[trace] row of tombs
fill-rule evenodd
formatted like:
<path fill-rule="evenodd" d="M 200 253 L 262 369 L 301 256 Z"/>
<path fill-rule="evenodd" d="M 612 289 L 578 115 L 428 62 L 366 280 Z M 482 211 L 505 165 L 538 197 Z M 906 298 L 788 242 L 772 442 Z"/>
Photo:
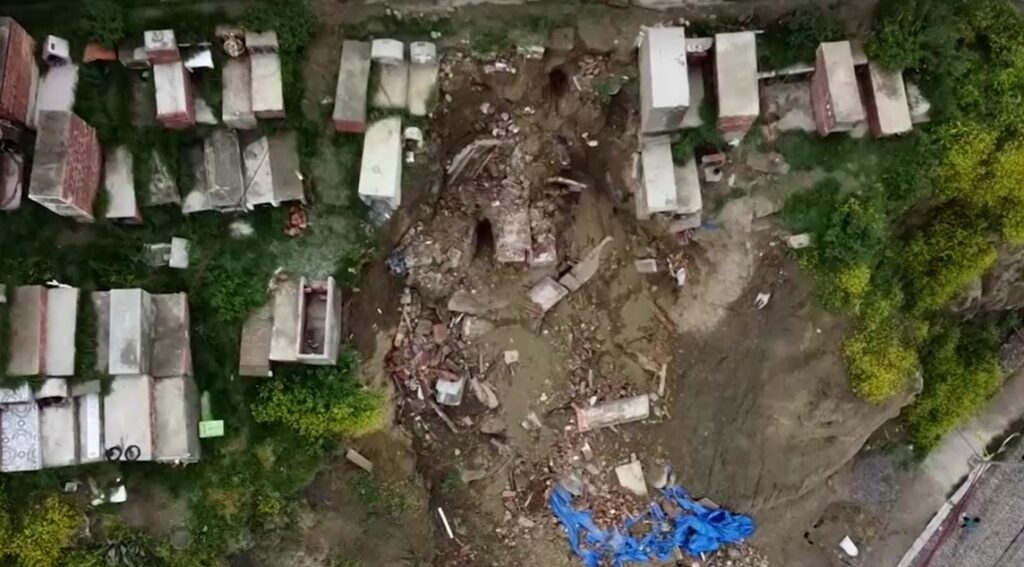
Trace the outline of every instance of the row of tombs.
<path fill-rule="evenodd" d="M 720 167 L 727 157 L 719 151 L 703 151 L 678 164 L 672 150 L 673 133 L 702 126 L 705 119 L 700 113 L 706 97 L 713 99 L 717 114 L 714 125 L 726 142 L 738 145 L 761 114 L 770 86 L 760 82 L 786 76 L 809 118 L 799 129 L 823 136 L 840 132 L 859 137 L 867 132 L 878 138 L 910 133 L 915 123 L 927 121 L 928 105 L 915 85 L 904 82 L 902 71 L 886 69 L 866 56 L 859 41 L 824 42 L 818 46 L 813 64 L 800 64 L 777 70 L 758 69 L 757 34 L 752 31 L 722 33 L 709 37 L 688 38 L 684 27 L 644 28 L 639 46 L 640 102 L 640 164 L 642 188 L 635 201 L 637 218 L 667 221 L 669 232 L 676 233 L 701 226 L 701 166 L 705 183 L 721 182 Z"/>
<path fill-rule="evenodd" d="M 139 288 L 92 292 L 89 305 L 80 305 L 81 290 L 70 287 L 17 286 L 9 295 L 0 292 L 0 303 L 8 308 L 9 337 L 6 373 L 9 378 L 26 380 L 16 386 L 0 387 L 0 472 L 28 471 L 108 460 L 189 463 L 200 460 L 200 438 L 223 436 L 224 422 L 212 419 L 206 394 L 200 402 L 193 376 L 188 298 L 185 293 L 151 294 Z M 333 366 L 338 360 L 341 335 L 341 294 L 334 280 L 284 279 L 274 280 L 271 302 L 251 316 L 243 328 L 238 375 L 264 377 L 271 376 L 270 362 Z M 80 329 L 82 309 L 90 309 L 95 321 L 91 344 L 95 344 L 95 363 L 75 351 Z M 93 379 L 78 379 L 86 374 Z"/>
<path fill-rule="evenodd" d="M 185 293 L 150 294 L 140 289 L 118 289 L 91 293 L 91 305 L 80 306 L 81 291 L 75 287 L 16 286 L 9 295 L 8 312 L 9 335 L 7 369 L 8 380 L 23 380 L 19 385 L 0 388 L 0 472 L 28 471 L 111 460 L 180 463 L 196 462 L 200 459 L 198 394 L 192 375 L 188 301 Z M 93 368 L 81 367 L 89 362 L 76 348 L 82 309 L 92 309 L 96 326 L 90 344 L 95 344 Z"/>
<path fill-rule="evenodd" d="M 137 159 L 127 146 L 101 147 L 95 128 L 73 112 L 81 67 L 72 58 L 67 40 L 48 35 L 40 53 L 47 71 L 40 77 L 35 41 L 13 18 L 0 18 L 0 192 L 0 211 L 20 208 L 22 195 L 55 213 L 82 222 L 94 222 L 97 191 L 104 189 L 106 206 L 100 214 L 113 222 L 141 224 L 144 206 L 179 205 L 185 215 L 204 211 L 243 212 L 262 206 L 305 201 L 305 180 L 300 171 L 295 134 L 264 135 L 257 129 L 258 121 L 285 117 L 278 39 L 274 31 L 255 32 L 231 26 L 218 26 L 215 33 L 225 55 L 220 71 L 221 119 L 199 95 L 194 83 L 217 70 L 211 42 L 178 43 L 173 29 L 145 31 L 141 42 L 127 41 L 115 52 L 90 43 L 83 56 L 83 65 L 104 65 L 119 62 L 132 71 L 133 100 L 148 100 L 134 91 L 150 89 L 151 118 L 165 128 L 181 130 L 200 124 L 215 126 L 200 144 L 186 150 L 182 168 L 190 168 L 193 185 L 184 195 L 171 174 L 180 164 L 169 164 L 158 150 L 145 157 L 150 163 L 145 187 L 136 187 Z M 407 110 L 413 116 L 425 116 L 436 86 L 439 69 L 435 44 L 426 41 L 408 44 L 392 39 L 379 39 L 372 42 L 343 41 L 332 122 L 338 132 L 361 133 L 367 130 L 367 107 Z M 402 135 L 400 118 L 372 130 L 362 166 L 361 193 L 368 204 L 382 203 L 389 211 L 399 203 L 403 141 L 391 135 L 393 129 Z M 24 157 L 31 149 L 34 156 L 31 171 L 27 172 Z M 423 133 L 412 127 L 410 135 L 421 143 Z M 371 69 L 377 71 L 377 80 L 370 84 Z M 33 148 L 30 133 L 36 131 Z"/>

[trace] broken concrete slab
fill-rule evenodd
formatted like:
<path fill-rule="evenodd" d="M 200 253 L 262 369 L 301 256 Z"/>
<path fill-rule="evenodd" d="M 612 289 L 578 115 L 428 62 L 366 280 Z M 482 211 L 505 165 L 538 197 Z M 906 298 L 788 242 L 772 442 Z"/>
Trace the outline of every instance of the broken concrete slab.
<path fill-rule="evenodd" d="M 560 278 L 559 283 L 570 291 L 576 291 L 591 279 L 596 273 L 600 265 L 601 255 L 604 248 L 614 240 L 611 236 L 607 236 L 596 246 L 592 249 L 567 273 Z"/>
<path fill-rule="evenodd" d="M 700 212 L 702 208 L 702 195 L 698 169 L 695 158 L 692 158 L 684 164 L 674 168 L 674 175 L 676 187 L 676 202 L 675 215 L 686 215 Z"/>
<path fill-rule="evenodd" d="M 440 404 L 450 406 L 457 406 L 461 404 L 467 380 L 466 376 L 456 380 L 439 379 L 435 384 L 435 399 Z"/>
<path fill-rule="evenodd" d="M 271 375 L 269 363 L 270 356 L 272 329 L 272 310 L 270 304 L 265 304 L 249 315 L 242 329 L 239 357 L 239 376 L 266 377 Z"/>
<path fill-rule="evenodd" d="M 701 66 L 692 64 L 688 66 L 688 80 L 690 92 L 690 104 L 686 111 L 680 127 L 685 129 L 692 128 L 699 128 L 704 122 L 701 113 L 705 96 L 704 74 Z"/>
<path fill-rule="evenodd" d="M 152 151 L 150 159 L 150 180 L 148 189 L 149 193 L 149 199 L 147 205 L 154 206 L 166 204 L 181 204 L 181 198 L 175 181 L 170 172 L 165 159 L 159 151 Z"/>
<path fill-rule="evenodd" d="M 615 467 L 616 476 L 620 486 L 637 496 L 648 497 L 648 491 L 643 469 L 640 461 L 632 461 L 632 462 Z"/>
<path fill-rule="evenodd" d="M 196 96 L 194 99 L 195 122 L 199 124 L 216 125 L 219 123 L 214 114 L 213 110 L 203 98 Z"/>
<path fill-rule="evenodd" d="M 170 254 L 170 243 L 158 243 L 156 244 L 144 244 L 144 254 L 148 265 L 152 267 L 164 267 L 168 265 Z"/>
<path fill-rule="evenodd" d="M 17 286 L 13 290 L 8 316 L 10 333 L 8 348 L 7 375 L 12 377 L 45 375 L 45 339 L 47 290 L 41 286 Z"/>
<path fill-rule="evenodd" d="M 531 288 L 529 294 L 529 298 L 535 305 L 539 307 L 542 313 L 546 313 L 567 295 L 569 291 L 566 287 L 547 275 Z"/>
<path fill-rule="evenodd" d="M 168 266 L 173 269 L 186 269 L 189 265 L 189 259 L 190 241 L 184 238 L 176 237 L 172 237 L 170 245 Z"/>
<path fill-rule="evenodd" d="M 75 372 L 76 336 L 78 308 L 80 293 L 79 288 L 62 287 L 49 289 L 47 293 L 45 337 L 45 367 L 47 376 L 60 377 L 74 376 Z"/>
<path fill-rule="evenodd" d="M 189 309 L 187 293 L 173 293 L 171 294 L 154 294 L 151 298 L 155 313 L 153 329 L 152 361 L 150 374 L 155 378 L 186 376 L 192 376 L 192 360 L 190 340 Z"/>
<path fill-rule="evenodd" d="M 801 234 L 788 236 L 785 240 L 788 247 L 796 250 L 805 248 L 811 245 L 812 241 L 812 235 L 809 233 L 803 233 Z"/>
<path fill-rule="evenodd" d="M 186 376 L 156 378 L 154 385 L 155 440 L 153 455 L 154 460 L 161 462 L 184 463 L 199 462 L 201 453 L 200 444 L 198 435 L 199 407 L 198 391 L 193 378 Z"/>
<path fill-rule="evenodd" d="M 49 68 L 39 82 L 35 102 L 35 119 L 38 124 L 39 113 L 46 111 L 54 111 L 69 112 L 73 110 L 79 73 L 79 65 L 69 64 Z"/>
<path fill-rule="evenodd" d="M 38 401 L 50 399 L 63 399 L 69 397 L 69 388 L 68 379 L 54 377 L 44 379 L 34 393 L 34 399 Z"/>
<path fill-rule="evenodd" d="M 463 317 L 462 326 L 462 337 L 468 340 L 472 340 L 483 336 L 495 329 L 495 325 L 488 320 L 470 315 Z M 449 308 L 450 311 L 458 311 L 453 309 Z"/>
<path fill-rule="evenodd" d="M 578 409 L 576 413 L 578 430 L 583 431 L 588 431 L 610 426 L 640 421 L 646 419 L 650 416 L 650 399 L 647 393 L 635 396 L 621 399 L 594 406 Z"/>
<path fill-rule="evenodd" d="M 234 130 L 217 129 L 205 140 L 203 146 L 206 177 L 206 199 L 210 206 L 221 211 L 235 211 L 244 210 L 244 186 L 238 137 Z"/>
<path fill-rule="evenodd" d="M 372 462 L 354 449 L 348 448 L 345 455 L 347 460 L 368 473 L 372 473 L 374 468 Z"/>
<path fill-rule="evenodd" d="M 2 153 L 0 157 L 0 211 L 10 211 L 18 209 L 21 205 L 24 188 L 24 158 L 18 153 Z"/>
<path fill-rule="evenodd" d="M 644 259 L 638 259 L 634 261 L 634 266 L 638 273 L 647 274 L 657 273 L 658 269 L 658 263 L 656 258 L 646 258 Z"/>
<path fill-rule="evenodd" d="M 341 307 L 341 295 L 333 276 L 322 280 L 315 280 L 302 277 L 299 282 L 299 309 L 297 353 L 297 360 L 305 364 L 332 365 L 336 363 L 340 347 Z"/>
<path fill-rule="evenodd" d="M 107 374 L 109 370 L 109 339 L 110 317 L 110 292 L 93 292 L 91 295 L 92 306 L 94 310 L 96 323 L 95 336 L 96 343 L 95 354 L 96 359 L 95 370 L 101 374 Z"/>
<path fill-rule="evenodd" d="M 636 196 L 637 218 L 644 219 L 653 213 L 662 213 L 675 212 L 678 205 L 677 201 L 678 195 L 671 145 L 671 139 L 667 136 L 657 136 L 644 139 L 641 143 L 641 164 L 643 180 L 642 191 Z"/>
<path fill-rule="evenodd" d="M 150 294 L 141 288 L 110 290 L 110 323 L 108 357 L 110 375 L 131 375 L 148 374 L 151 366 L 151 352 L 154 320 L 156 313 Z"/>
<path fill-rule="evenodd" d="M 271 342 L 269 359 L 278 362 L 295 362 L 297 358 L 297 341 L 299 317 L 299 282 L 292 280 L 279 281 L 273 295 Z"/>
<path fill-rule="evenodd" d="M 406 109 L 408 104 L 409 80 L 409 64 L 404 61 L 392 64 L 386 64 L 379 62 L 375 62 L 377 70 L 378 83 L 372 97 L 372 104 L 375 108 L 394 109 Z"/>
<path fill-rule="evenodd" d="M 258 125 L 252 106 L 251 78 L 250 63 L 248 57 L 229 58 L 225 61 L 222 71 L 222 120 L 226 126 L 237 129 L 253 129 Z"/>
<path fill-rule="evenodd" d="M 436 46 L 429 42 L 411 42 L 410 47 L 410 56 L 411 62 L 408 79 L 408 109 L 410 114 L 414 116 L 426 116 L 430 110 L 429 106 L 435 95 L 439 71 L 439 65 L 436 53 Z"/>
<path fill-rule="evenodd" d="M 371 64 L 371 43 L 347 40 L 343 42 L 335 95 L 335 103 L 332 115 L 332 122 L 336 131 L 341 132 L 360 133 L 366 130 L 367 101 Z"/>
<path fill-rule="evenodd" d="M 285 132 L 268 136 L 269 156 L 274 187 L 274 197 L 277 203 L 282 203 L 296 201 L 305 202 L 304 188 L 300 168 L 296 134 L 292 132 Z"/>
<path fill-rule="evenodd" d="M 114 220 L 126 222 L 141 222 L 141 217 L 134 182 L 133 156 L 127 146 L 118 146 L 105 152 L 104 167 L 104 188 L 106 192 L 106 205 L 105 217 L 109 220 Z"/>
<path fill-rule="evenodd" d="M 209 187 L 205 162 L 204 148 L 197 145 L 186 149 L 186 159 L 192 172 L 193 186 L 182 202 L 182 211 L 185 215 L 206 211 L 213 210 L 207 195 Z"/>

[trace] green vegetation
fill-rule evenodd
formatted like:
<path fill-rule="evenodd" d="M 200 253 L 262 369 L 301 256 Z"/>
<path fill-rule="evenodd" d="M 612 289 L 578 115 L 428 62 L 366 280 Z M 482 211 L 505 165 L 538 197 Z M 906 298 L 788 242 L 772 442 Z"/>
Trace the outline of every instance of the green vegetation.
<path fill-rule="evenodd" d="M 73 507 L 56 495 L 50 495 L 22 510 L 16 516 L 8 506 L 3 492 L 0 490 L 0 560 L 9 559 L 19 567 L 44 567 L 56 565 L 62 551 L 73 543 L 73 539 L 83 522 L 84 516 Z"/>
<path fill-rule="evenodd" d="M 370 513 L 387 516 L 393 518 L 398 518 L 415 507 L 416 501 L 413 492 L 413 487 L 407 483 L 399 482 L 386 483 L 367 473 L 360 471 L 353 474 L 350 478 L 351 487 L 359 501 L 369 509 Z"/>
<path fill-rule="evenodd" d="M 117 44 L 125 35 L 125 7 L 116 0 L 83 0 L 82 5 L 83 13 L 80 23 L 81 32 L 86 39 L 96 42 L 108 48 L 115 48 Z"/>
<path fill-rule="evenodd" d="M 672 140 L 672 151 L 674 163 L 684 164 L 694 159 L 696 150 L 715 151 L 726 148 L 727 144 L 716 126 L 716 111 L 710 96 L 704 100 L 699 110 L 702 123 L 699 127 L 682 130 L 674 134 Z"/>
<path fill-rule="evenodd" d="M 230 225 L 238 219 L 212 212 L 183 217 L 176 207 L 146 207 L 143 226 L 123 228 L 104 222 L 81 226 L 29 204 L 0 223 L 0 284 L 34 284 L 54 279 L 82 288 L 82 310 L 76 339 L 81 380 L 94 376 L 95 340 L 89 292 L 116 287 L 140 286 L 154 293 L 185 291 L 189 294 L 195 380 L 200 390 L 210 392 L 216 417 L 226 422 L 225 438 L 202 440 L 202 462 L 184 469 L 139 463 L 123 469 L 108 463 L 76 469 L 101 479 L 122 475 L 129 486 L 159 483 L 188 504 L 187 526 L 192 544 L 180 551 L 146 534 L 124 528 L 110 529 L 102 508 L 89 509 L 89 516 L 102 516 L 102 529 L 76 540 L 84 502 L 59 500 L 53 495 L 64 479 L 51 471 L 11 476 L 0 489 L 0 565 L 103 567 L 132 564 L 159 567 L 195 567 L 220 564 L 235 551 L 260 537 L 294 528 L 298 511 L 296 493 L 309 483 L 344 435 L 364 433 L 382 421 L 385 396 L 358 386 L 356 357 L 350 353 L 337 368 L 275 368 L 275 376 L 258 383 L 236 377 L 241 327 L 249 312 L 268 301 L 267 282 L 277 268 L 309 253 L 324 258 L 326 276 L 336 268 L 351 285 L 375 243 L 355 206 L 317 206 L 320 222 L 296 238 L 283 235 L 285 209 L 259 209 L 241 219 L 253 228 L 251 237 L 233 237 Z M 132 100 L 141 84 L 138 75 L 116 64 L 99 63 L 81 68 L 75 111 L 95 127 L 104 146 L 128 145 L 135 157 L 135 183 L 142 199 L 150 177 L 152 155 L 160 155 L 182 194 L 192 187 L 191 170 L 181 159 L 206 133 L 200 128 L 181 133 L 132 123 Z M 258 2 L 244 18 L 249 25 L 276 29 L 280 41 L 288 119 L 260 125 L 267 132 L 292 131 L 297 134 L 301 169 L 307 173 L 319 151 L 329 152 L 337 165 L 336 186 L 318 187 L 319 191 L 355 192 L 360 140 L 337 141 L 325 135 L 323 123 L 308 119 L 299 111 L 303 97 L 302 62 L 315 28 L 308 4 L 301 0 Z M 197 13 L 187 6 L 171 8 L 156 19 L 139 21 L 130 9 L 123 12 L 123 34 L 137 38 L 149 26 L 181 28 L 180 21 L 190 21 L 181 38 L 212 37 L 213 24 L 232 21 L 220 13 Z M 75 53 L 87 38 L 115 44 L 121 33 L 70 17 L 54 26 L 51 17 L 22 20 L 31 32 L 60 33 L 71 40 Z M 154 269 L 146 263 L 145 244 L 167 242 L 173 235 L 191 240 L 191 262 L 188 270 Z M 219 73 L 197 76 L 198 90 L 213 107 L 219 106 Z M 131 3 L 91 1 L 68 10 L 108 10 Z M 326 240 L 316 232 L 332 223 L 340 227 Z M 312 406 L 312 413 L 284 415 L 281 410 L 304 412 Z M 0 363 L 7 342 L 0 340 Z M 2 513 L 17 508 L 19 518 Z M 6 317 L 6 306 L 0 304 L 0 317 Z"/>
<path fill-rule="evenodd" d="M 785 136 L 776 143 L 794 169 L 815 169 L 835 177 L 818 184 L 812 191 L 792 197 L 782 214 L 794 230 L 812 232 L 817 246 L 799 252 L 799 260 L 816 275 L 823 304 L 852 316 L 854 325 L 843 346 L 854 392 L 875 404 L 905 392 L 912 376 L 921 371 L 924 389 L 904 415 L 916 449 L 927 452 L 944 433 L 972 415 L 998 387 L 1001 379 L 996 360 L 998 340 L 982 321 L 967 323 L 945 313 L 948 306 L 995 262 L 998 241 L 1024 242 L 1024 146 L 1019 141 L 1024 121 L 1017 94 L 1024 88 L 1024 19 L 1008 0 L 948 3 L 937 0 L 887 0 L 880 3 L 877 22 L 866 47 L 870 55 L 890 68 L 906 68 L 906 75 L 920 82 L 933 104 L 933 121 L 899 140 L 853 140 L 841 135 L 818 141 L 802 136 Z"/>
<path fill-rule="evenodd" d="M 777 69 L 798 63 L 813 64 L 818 43 L 843 39 L 848 36 L 839 19 L 822 6 L 808 6 L 789 13 L 765 26 L 764 40 L 759 51 L 760 67 L 767 69 Z"/>
<path fill-rule="evenodd" d="M 289 428 L 310 441 L 318 441 L 339 436 L 355 436 L 367 433 L 381 426 L 384 399 L 381 393 L 363 388 L 353 379 L 352 370 L 358 361 L 355 353 L 346 352 L 337 367 L 323 368 L 297 376 L 284 376 L 280 379 L 260 385 L 257 401 L 250 407 L 255 420 L 260 423 L 281 425 Z"/>

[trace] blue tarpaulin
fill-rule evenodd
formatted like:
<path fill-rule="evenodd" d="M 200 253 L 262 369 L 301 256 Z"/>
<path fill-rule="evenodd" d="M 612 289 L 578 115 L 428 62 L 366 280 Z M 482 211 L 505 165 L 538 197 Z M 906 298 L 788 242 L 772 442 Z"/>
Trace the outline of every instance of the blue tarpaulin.
<path fill-rule="evenodd" d="M 646 512 L 637 517 L 625 517 L 620 527 L 613 527 L 609 532 L 594 525 L 591 510 L 576 510 L 572 505 L 572 496 L 566 489 L 556 485 L 548 501 L 552 511 L 566 529 L 571 548 L 587 567 L 599 567 L 603 562 L 619 567 L 629 562 L 669 561 L 678 547 L 691 556 L 716 551 L 726 544 L 739 542 L 750 536 L 754 530 L 753 520 L 747 516 L 731 513 L 725 510 L 707 508 L 693 501 L 681 486 L 669 486 L 661 491 L 665 498 L 681 510 L 671 515 L 667 514 L 657 502 L 652 502 Z M 646 522 L 647 532 L 641 537 L 632 536 L 634 527 Z"/>

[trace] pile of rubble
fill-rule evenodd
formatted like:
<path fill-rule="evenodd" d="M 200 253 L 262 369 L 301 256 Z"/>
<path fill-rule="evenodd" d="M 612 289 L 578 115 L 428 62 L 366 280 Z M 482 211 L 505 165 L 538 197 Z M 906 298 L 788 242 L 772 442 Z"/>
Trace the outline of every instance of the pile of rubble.
<path fill-rule="evenodd" d="M 692 567 L 769 567 L 769 560 L 748 544 L 740 544 L 740 545 L 727 548 L 713 555 L 703 562 L 692 561 L 689 565 Z"/>

